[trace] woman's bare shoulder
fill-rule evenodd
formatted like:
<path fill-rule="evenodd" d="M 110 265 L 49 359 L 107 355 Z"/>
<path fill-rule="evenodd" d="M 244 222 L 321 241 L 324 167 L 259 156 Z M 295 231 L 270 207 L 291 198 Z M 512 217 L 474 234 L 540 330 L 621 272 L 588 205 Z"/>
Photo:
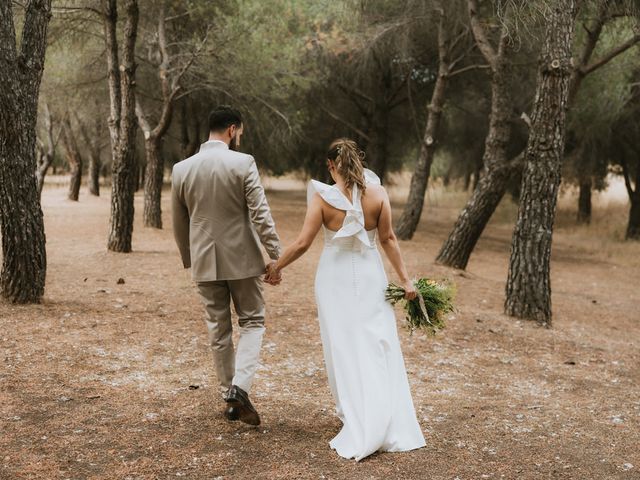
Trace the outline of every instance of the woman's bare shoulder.
<path fill-rule="evenodd" d="M 382 185 L 372 184 L 367 184 L 365 195 L 377 199 L 383 199 L 387 197 L 386 189 Z"/>

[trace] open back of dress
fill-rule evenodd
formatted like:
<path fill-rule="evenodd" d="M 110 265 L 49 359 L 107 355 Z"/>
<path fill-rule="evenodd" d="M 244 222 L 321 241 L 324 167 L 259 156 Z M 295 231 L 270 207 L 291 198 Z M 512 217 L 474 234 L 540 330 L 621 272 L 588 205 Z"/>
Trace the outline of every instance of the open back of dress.
<path fill-rule="evenodd" d="M 361 194 L 354 185 L 351 201 L 336 187 L 312 180 L 309 185 L 308 198 L 317 192 L 330 206 L 347 212 L 342 227 L 336 232 L 323 227 L 325 243 L 316 274 L 315 290 L 325 363 L 330 386 L 343 427 L 330 444 L 342 457 L 359 460 L 377 451 L 405 451 L 425 446 L 425 441 L 417 421 L 397 332 L 396 320 L 392 307 L 385 301 L 385 292 L 388 282 L 376 244 L 376 231 L 366 231 L 361 202 Z M 376 175 L 366 170 L 367 183 L 380 183 Z"/>

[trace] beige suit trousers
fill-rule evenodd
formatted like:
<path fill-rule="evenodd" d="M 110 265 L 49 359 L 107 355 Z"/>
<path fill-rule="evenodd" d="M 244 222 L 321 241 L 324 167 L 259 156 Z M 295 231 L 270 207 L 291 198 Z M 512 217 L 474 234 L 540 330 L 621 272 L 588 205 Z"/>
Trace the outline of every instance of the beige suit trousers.
<path fill-rule="evenodd" d="M 265 329 L 264 325 L 265 307 L 262 288 L 262 279 L 258 277 L 237 280 L 198 282 L 197 286 L 206 311 L 205 317 L 217 375 L 221 386 L 225 391 L 233 384 L 249 393 L 258 364 L 262 341 Z M 240 332 L 237 351 L 235 353 L 232 335 L 231 300 L 237 313 Z"/>

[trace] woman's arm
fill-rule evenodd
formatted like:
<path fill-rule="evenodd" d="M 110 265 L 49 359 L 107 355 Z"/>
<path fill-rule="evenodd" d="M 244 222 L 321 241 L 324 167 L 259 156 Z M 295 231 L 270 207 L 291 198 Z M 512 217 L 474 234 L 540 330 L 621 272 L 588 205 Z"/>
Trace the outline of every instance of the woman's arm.
<path fill-rule="evenodd" d="M 315 193 L 308 207 L 303 226 L 296 240 L 289 246 L 285 250 L 278 260 L 275 263 L 274 268 L 277 274 L 287 266 L 302 256 L 308 250 L 316 236 L 323 222 L 322 209 L 322 200 L 319 194 Z"/>
<path fill-rule="evenodd" d="M 384 194 L 382 209 L 378 222 L 378 234 L 380 243 L 386 255 L 399 277 L 401 283 L 402 283 L 406 293 L 405 298 L 412 300 L 416 298 L 417 294 L 415 287 L 409 278 L 407 270 L 402 257 L 397 238 L 393 230 L 392 223 L 392 219 L 390 201 L 385 190 Z"/>

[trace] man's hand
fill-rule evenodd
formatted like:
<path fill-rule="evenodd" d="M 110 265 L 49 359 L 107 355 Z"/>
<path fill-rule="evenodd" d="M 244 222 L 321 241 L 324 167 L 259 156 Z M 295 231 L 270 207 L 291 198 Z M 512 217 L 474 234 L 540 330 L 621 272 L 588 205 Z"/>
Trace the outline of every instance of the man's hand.
<path fill-rule="evenodd" d="M 281 272 L 278 270 L 276 261 L 271 261 L 266 267 L 265 272 L 265 276 L 264 281 L 269 284 L 273 286 L 279 285 L 282 279 Z"/>

